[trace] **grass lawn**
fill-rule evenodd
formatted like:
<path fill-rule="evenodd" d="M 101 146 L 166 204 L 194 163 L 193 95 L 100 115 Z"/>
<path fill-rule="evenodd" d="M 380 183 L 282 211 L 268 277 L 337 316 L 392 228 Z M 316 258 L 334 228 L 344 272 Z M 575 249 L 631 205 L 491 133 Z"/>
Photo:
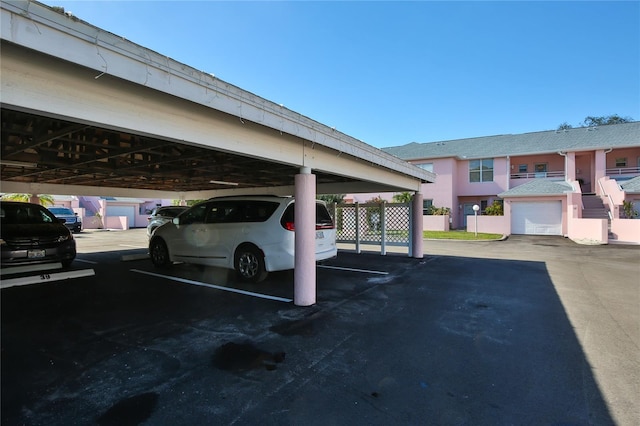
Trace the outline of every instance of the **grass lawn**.
<path fill-rule="evenodd" d="M 439 239 L 472 240 L 492 240 L 499 239 L 503 236 L 500 234 L 482 233 L 478 233 L 477 236 L 473 232 L 459 231 L 423 231 L 424 239 Z"/>

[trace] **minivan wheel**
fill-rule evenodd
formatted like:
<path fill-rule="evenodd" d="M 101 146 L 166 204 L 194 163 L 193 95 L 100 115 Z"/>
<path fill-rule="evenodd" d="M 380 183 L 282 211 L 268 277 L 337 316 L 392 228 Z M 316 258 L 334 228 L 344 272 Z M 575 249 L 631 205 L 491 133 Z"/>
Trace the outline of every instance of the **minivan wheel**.
<path fill-rule="evenodd" d="M 236 252 L 234 265 L 238 276 L 242 281 L 256 283 L 263 281 L 267 277 L 268 273 L 265 268 L 264 259 L 262 253 L 256 247 L 250 246 L 240 246 Z"/>
<path fill-rule="evenodd" d="M 154 238 L 151 243 L 149 251 L 151 260 L 154 265 L 159 268 L 163 268 L 169 266 L 171 262 L 170 263 L 169 253 L 166 244 L 163 240 L 159 238 Z"/>

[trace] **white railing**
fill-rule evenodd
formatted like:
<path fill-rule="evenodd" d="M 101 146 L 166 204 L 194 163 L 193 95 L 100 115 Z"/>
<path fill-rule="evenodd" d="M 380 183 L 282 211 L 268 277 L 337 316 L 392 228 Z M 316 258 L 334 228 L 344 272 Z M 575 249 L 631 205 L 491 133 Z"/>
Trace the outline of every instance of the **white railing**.
<path fill-rule="evenodd" d="M 608 208 L 607 212 L 610 220 L 613 220 L 613 214 L 612 212 L 614 208 L 614 203 L 612 197 L 607 193 L 606 192 L 601 179 L 599 179 L 598 182 L 599 185 L 601 190 L 601 193 L 607 197 L 608 201 Z"/>
<path fill-rule="evenodd" d="M 627 167 L 625 168 L 610 168 L 606 169 L 606 175 L 608 176 L 625 175 L 636 174 L 640 174 L 640 167 Z"/>
<path fill-rule="evenodd" d="M 511 179 L 520 179 L 543 178 L 565 178 L 565 171 L 554 171 L 552 172 L 544 172 L 522 173 L 514 173 L 510 175 Z"/>

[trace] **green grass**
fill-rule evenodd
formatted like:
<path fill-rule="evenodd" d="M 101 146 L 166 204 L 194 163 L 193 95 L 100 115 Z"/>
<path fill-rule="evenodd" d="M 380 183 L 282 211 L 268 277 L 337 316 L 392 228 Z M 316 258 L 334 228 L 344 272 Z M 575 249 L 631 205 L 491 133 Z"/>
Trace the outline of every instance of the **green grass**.
<path fill-rule="evenodd" d="M 464 240 L 492 240 L 499 239 L 503 236 L 500 234 L 482 233 L 478 233 L 477 236 L 473 232 L 459 231 L 423 231 L 424 239 L 441 239 Z"/>

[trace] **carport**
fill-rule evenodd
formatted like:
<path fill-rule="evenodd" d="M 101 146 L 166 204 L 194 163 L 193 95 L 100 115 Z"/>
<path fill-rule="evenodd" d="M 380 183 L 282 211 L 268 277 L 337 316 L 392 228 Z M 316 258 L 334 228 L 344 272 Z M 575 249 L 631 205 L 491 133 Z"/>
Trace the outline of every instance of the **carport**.
<path fill-rule="evenodd" d="M 259 194 L 296 195 L 296 235 L 295 304 L 305 306 L 315 304 L 315 261 L 313 253 L 314 229 L 313 218 L 315 194 L 410 191 L 414 193 L 412 224 L 412 257 L 422 258 L 422 183 L 435 181 L 435 175 L 385 153 L 339 131 L 179 62 L 36 2 L 1 1 L 1 25 L 2 145 L 0 155 L 0 183 L 2 192 L 186 199 L 200 199 L 232 194 Z"/>

